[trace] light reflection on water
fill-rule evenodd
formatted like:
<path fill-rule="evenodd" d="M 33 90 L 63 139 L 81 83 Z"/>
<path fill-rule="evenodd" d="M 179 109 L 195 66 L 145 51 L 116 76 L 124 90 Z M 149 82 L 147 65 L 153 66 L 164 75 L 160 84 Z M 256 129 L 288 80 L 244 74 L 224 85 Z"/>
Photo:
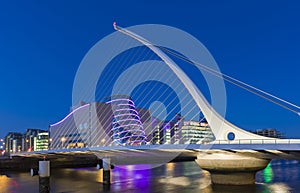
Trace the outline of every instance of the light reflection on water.
<path fill-rule="evenodd" d="M 263 174 L 264 182 L 267 183 L 271 183 L 273 178 L 273 173 L 271 165 L 271 164 L 270 162 L 264 170 L 263 169 Z"/>
<path fill-rule="evenodd" d="M 257 173 L 256 179 L 257 183 L 255 185 L 243 186 L 233 186 L 211 185 L 209 172 L 201 171 L 197 164 L 193 162 L 183 162 L 181 163 L 171 163 L 152 169 L 150 165 L 136 165 L 116 167 L 112 171 L 112 183 L 109 192 L 136 193 L 141 192 L 145 193 L 150 192 L 180 192 L 187 193 L 192 192 L 215 193 L 279 193 L 300 192 L 300 168 L 298 163 L 288 163 L 270 165 L 264 170 Z M 57 169 L 51 171 L 51 192 L 58 193 L 94 193 L 105 192 L 102 182 L 102 171 L 95 168 L 86 168 L 82 169 Z M 0 193 L 31 193 L 38 192 L 38 176 L 31 177 L 29 173 L 10 173 L 6 175 L 0 175 Z"/>

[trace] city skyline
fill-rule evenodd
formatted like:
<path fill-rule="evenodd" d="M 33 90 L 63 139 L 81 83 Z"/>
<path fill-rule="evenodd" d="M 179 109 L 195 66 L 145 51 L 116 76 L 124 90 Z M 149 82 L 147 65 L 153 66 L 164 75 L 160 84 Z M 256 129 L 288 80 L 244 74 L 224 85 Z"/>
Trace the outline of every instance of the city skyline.
<path fill-rule="evenodd" d="M 120 2 L 115 6 L 111 3 L 92 2 L 83 5 L 76 1 L 71 3 L 63 2 L 57 3 L 43 2 L 35 3 L 31 2 L 7 3 L 2 2 L 0 8 L 0 20 L 2 29 L 0 33 L 0 52 L 1 69 L 0 83 L 2 90 L 0 114 L 1 118 L 0 129 L 0 137 L 4 137 L 9 131 L 23 132 L 28 128 L 46 129 L 50 125 L 65 117 L 72 105 L 72 86 L 76 71 L 82 59 L 87 52 L 97 41 L 114 31 L 111 24 L 115 20 L 124 27 L 140 24 L 155 23 L 173 26 L 186 31 L 198 38 L 209 50 L 217 62 L 222 72 L 244 81 L 299 105 L 300 91 L 298 71 L 300 59 L 298 55 L 300 42 L 299 36 L 300 28 L 298 22 L 300 15 L 297 11 L 300 6 L 298 3 L 258 2 L 244 4 L 238 2 L 222 3 L 218 5 L 203 2 L 191 4 L 177 2 L 173 4 L 157 2 L 138 4 L 133 8 L 128 4 Z M 226 119 L 247 130 L 274 128 L 286 133 L 287 137 L 299 137 L 300 117 L 237 88 L 226 84 L 227 94 L 227 110 Z M 151 10 L 156 9 L 155 14 L 151 16 L 141 11 L 142 7 Z"/>

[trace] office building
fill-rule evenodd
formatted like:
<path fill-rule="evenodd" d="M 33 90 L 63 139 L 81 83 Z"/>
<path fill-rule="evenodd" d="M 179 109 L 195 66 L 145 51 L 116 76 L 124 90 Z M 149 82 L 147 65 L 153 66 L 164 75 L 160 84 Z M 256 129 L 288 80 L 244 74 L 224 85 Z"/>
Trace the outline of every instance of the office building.
<path fill-rule="evenodd" d="M 38 134 L 36 138 L 36 142 L 34 148 L 35 151 L 39 151 L 48 150 L 49 144 L 49 133 L 47 132 L 42 132 L 38 133 Z"/>
<path fill-rule="evenodd" d="M 5 152 L 10 153 L 14 153 L 22 151 L 22 142 L 23 134 L 16 132 L 9 132 L 5 137 Z"/>
<path fill-rule="evenodd" d="M 21 151 L 25 151 L 29 152 L 32 151 L 36 151 L 36 147 L 37 139 L 38 134 L 41 133 L 47 132 L 47 131 L 39 129 L 35 129 L 29 128 L 31 129 L 26 129 L 26 131 L 23 135 L 22 140 L 22 147 Z"/>
<path fill-rule="evenodd" d="M 257 130 L 254 132 L 253 133 L 263 136 L 267 137 L 276 138 L 285 138 L 285 137 L 284 133 L 282 133 L 275 129 L 269 128 L 267 129 L 261 129 Z"/>
<path fill-rule="evenodd" d="M 215 138 L 207 122 L 206 121 L 198 122 L 200 121 L 195 121 L 189 120 L 191 121 L 184 121 L 181 129 L 182 131 L 182 143 L 187 144 L 198 144 L 210 142 L 214 140 Z"/>
<path fill-rule="evenodd" d="M 155 118 L 153 118 L 153 130 L 151 138 L 149 138 L 150 145 L 151 144 L 171 144 L 174 140 L 174 128 L 175 122 L 173 121 L 161 121 Z"/>
<path fill-rule="evenodd" d="M 156 121 L 154 126 L 154 130 L 152 134 L 151 144 L 200 144 L 209 142 L 214 140 L 215 138 L 207 122 L 205 121 L 201 122 L 192 120 L 185 120 L 182 118 L 178 119 L 173 120 L 175 121 Z"/>

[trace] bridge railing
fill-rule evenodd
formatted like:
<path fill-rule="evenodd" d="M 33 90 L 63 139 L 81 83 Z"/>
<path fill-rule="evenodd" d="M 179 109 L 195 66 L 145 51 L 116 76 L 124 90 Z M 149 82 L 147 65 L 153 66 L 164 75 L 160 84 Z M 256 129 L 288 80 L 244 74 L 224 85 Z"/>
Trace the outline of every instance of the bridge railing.
<path fill-rule="evenodd" d="M 216 140 L 209 143 L 212 144 L 274 144 L 272 145 L 281 144 L 300 144 L 300 139 L 241 139 L 239 140 Z"/>

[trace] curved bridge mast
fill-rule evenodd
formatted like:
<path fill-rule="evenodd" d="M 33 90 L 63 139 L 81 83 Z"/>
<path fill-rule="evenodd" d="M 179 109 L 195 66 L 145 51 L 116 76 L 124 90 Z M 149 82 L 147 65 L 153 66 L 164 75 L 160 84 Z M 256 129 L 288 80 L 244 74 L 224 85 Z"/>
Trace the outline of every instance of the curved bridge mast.
<path fill-rule="evenodd" d="M 133 38 L 149 48 L 162 59 L 175 74 L 184 85 L 195 101 L 198 106 L 201 110 L 209 124 L 217 140 L 238 140 L 261 139 L 270 139 L 270 138 L 257 135 L 246 131 L 236 126 L 229 122 L 213 109 L 204 96 L 198 88 L 192 81 L 173 60 L 169 57 L 160 49 L 147 40 L 140 36 L 126 29 L 119 27 L 114 21 L 113 25 L 114 29 L 124 34 Z"/>

